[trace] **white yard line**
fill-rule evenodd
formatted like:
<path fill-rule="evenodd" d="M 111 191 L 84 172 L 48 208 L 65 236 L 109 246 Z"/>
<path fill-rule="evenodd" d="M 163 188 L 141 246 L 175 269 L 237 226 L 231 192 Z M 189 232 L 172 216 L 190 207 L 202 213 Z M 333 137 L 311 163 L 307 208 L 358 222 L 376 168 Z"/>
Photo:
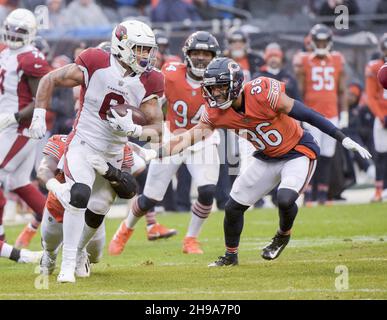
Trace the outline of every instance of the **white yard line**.
<path fill-rule="evenodd" d="M 209 296 L 223 294 L 253 294 L 276 293 L 286 293 L 290 294 L 295 293 L 333 293 L 337 294 L 348 293 L 387 293 L 387 289 L 364 288 L 343 290 L 341 291 L 333 289 L 321 289 L 310 288 L 306 289 L 284 289 L 262 290 L 245 290 L 237 291 L 239 290 L 204 291 L 166 291 L 154 292 L 132 291 L 124 291 L 124 290 L 108 292 L 81 292 L 73 293 L 69 292 L 57 293 L 44 293 L 38 289 L 35 293 L 0 293 L 0 297 L 31 297 L 35 298 L 52 297 L 64 297 L 87 296 L 95 297 L 100 296 L 155 296 L 159 295 L 168 296 L 173 296 L 186 294 L 193 295 L 200 295 Z"/>

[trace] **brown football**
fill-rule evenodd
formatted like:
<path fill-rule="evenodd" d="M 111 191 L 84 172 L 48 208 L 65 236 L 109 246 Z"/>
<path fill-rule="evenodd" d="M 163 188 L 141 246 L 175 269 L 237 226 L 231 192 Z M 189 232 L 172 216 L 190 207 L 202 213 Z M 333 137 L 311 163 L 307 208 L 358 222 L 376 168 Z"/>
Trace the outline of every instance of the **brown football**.
<path fill-rule="evenodd" d="M 385 89 L 387 89 L 387 64 L 384 64 L 380 69 L 378 72 L 377 76 L 380 83 L 383 87 Z"/>
<path fill-rule="evenodd" d="M 128 109 L 132 110 L 132 117 L 133 121 L 135 124 L 143 126 L 147 124 L 147 121 L 144 113 L 138 108 L 132 106 L 128 104 L 121 104 L 110 107 L 110 109 L 113 109 L 122 117 L 126 115 Z M 112 117 L 110 110 L 108 110 L 107 115 L 110 117 Z"/>

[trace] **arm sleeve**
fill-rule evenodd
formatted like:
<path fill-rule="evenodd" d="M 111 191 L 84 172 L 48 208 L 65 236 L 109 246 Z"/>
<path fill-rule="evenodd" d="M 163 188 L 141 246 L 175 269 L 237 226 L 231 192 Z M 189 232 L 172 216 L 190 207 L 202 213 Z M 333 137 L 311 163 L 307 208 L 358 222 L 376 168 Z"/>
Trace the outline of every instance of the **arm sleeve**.
<path fill-rule="evenodd" d="M 294 104 L 292 109 L 288 115 L 293 118 L 297 120 L 306 122 L 316 127 L 325 133 L 329 135 L 339 141 L 342 142 L 346 136 L 335 126 L 331 122 L 325 118 L 320 114 L 309 108 L 299 101 L 295 100 Z"/>

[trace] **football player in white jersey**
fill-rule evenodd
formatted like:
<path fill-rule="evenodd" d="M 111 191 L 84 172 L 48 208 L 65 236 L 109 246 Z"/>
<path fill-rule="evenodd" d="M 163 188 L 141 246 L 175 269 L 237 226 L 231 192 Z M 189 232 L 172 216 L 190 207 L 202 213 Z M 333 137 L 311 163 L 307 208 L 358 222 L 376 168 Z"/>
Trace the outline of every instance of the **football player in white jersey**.
<path fill-rule="evenodd" d="M 35 37 L 37 29 L 36 17 L 27 9 L 16 9 L 9 14 L 3 23 L 2 37 L 6 47 L 0 54 L 0 182 L 6 190 L 14 192 L 34 210 L 34 219 L 22 232 L 16 240 L 16 247 L 26 247 L 34 236 L 41 220 L 45 201 L 45 197 L 36 187 L 31 184 L 30 176 L 34 163 L 37 141 L 28 137 L 28 129 L 32 117 L 34 105 L 34 99 L 40 79 L 51 70 L 43 54 L 31 44 Z M 0 199 L 0 240 L 4 232 L 1 223 L 5 202 L 4 197 L 1 193 Z M 44 117 L 41 122 L 45 122 Z"/>
<path fill-rule="evenodd" d="M 183 252 L 189 254 L 202 254 L 203 252 L 197 239 L 200 233 L 203 224 L 208 217 L 211 211 L 219 174 L 219 161 L 217 147 L 220 138 L 216 131 L 204 141 L 200 141 L 180 155 L 166 158 L 162 160 L 152 160 L 149 169 L 143 194 L 136 198 L 133 202 L 127 218 L 122 222 L 109 245 L 109 254 L 118 255 L 123 251 L 125 244 L 133 233 L 134 227 L 142 216 L 154 207 L 157 202 L 161 201 L 173 176 L 184 162 L 185 162 L 198 188 L 198 198 L 192 206 L 191 220 L 183 244 Z M 164 136 L 167 140 L 173 134 L 177 134 L 183 130 L 188 130 L 198 122 L 206 103 L 201 93 L 201 83 L 205 69 L 210 62 L 220 54 L 220 47 L 215 37 L 206 31 L 198 31 L 188 37 L 183 48 L 185 63 L 172 62 L 163 65 L 162 71 L 165 77 L 165 92 L 167 112 L 166 117 L 167 121 Z"/>
<path fill-rule="evenodd" d="M 152 30 L 144 23 L 134 20 L 128 20 L 117 25 L 112 32 L 111 53 L 95 48 L 87 49 L 81 53 L 74 63 L 53 71 L 43 78 L 39 85 L 30 133 L 31 137 L 39 139 L 43 137 L 46 131 L 45 116 L 55 86 L 75 87 L 81 84 L 80 108 L 71 133 L 68 138 L 64 160 L 64 170 L 69 191 L 63 193 L 64 202 L 67 202 L 63 223 L 63 252 L 61 270 L 58 276 L 58 282 L 75 282 L 75 271 L 78 246 L 81 250 L 95 233 L 95 228 L 89 228 L 89 235 L 82 234 L 82 245 L 80 241 L 85 219 L 85 212 L 96 176 L 96 172 L 90 162 L 95 157 L 100 157 L 110 164 L 105 175 L 114 176 L 122 163 L 122 148 L 130 136 L 142 139 L 160 138 L 163 116 L 158 99 L 164 95 L 164 79 L 161 73 L 153 68 L 156 58 L 157 47 Z M 108 118 L 107 113 L 112 105 L 126 103 L 139 108 L 145 113 L 148 125 L 143 127 L 133 123 L 131 109 L 125 117 L 121 117 L 112 109 L 112 116 Z M 106 190 L 104 197 L 114 197 L 109 181 L 101 179 L 101 189 Z"/>

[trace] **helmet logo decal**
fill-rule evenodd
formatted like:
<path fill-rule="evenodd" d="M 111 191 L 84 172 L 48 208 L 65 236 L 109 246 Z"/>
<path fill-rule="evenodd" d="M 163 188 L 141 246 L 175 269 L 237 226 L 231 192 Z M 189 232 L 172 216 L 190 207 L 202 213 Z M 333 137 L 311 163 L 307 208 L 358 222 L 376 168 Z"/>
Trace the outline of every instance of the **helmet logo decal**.
<path fill-rule="evenodd" d="M 229 62 L 228 66 L 228 70 L 229 69 L 231 73 L 236 72 L 238 72 L 240 70 L 240 66 L 236 63 L 232 61 L 233 62 Z"/>
<path fill-rule="evenodd" d="M 126 27 L 122 25 L 118 25 L 115 33 L 116 36 L 119 40 L 120 41 L 127 39 L 127 29 Z"/>

